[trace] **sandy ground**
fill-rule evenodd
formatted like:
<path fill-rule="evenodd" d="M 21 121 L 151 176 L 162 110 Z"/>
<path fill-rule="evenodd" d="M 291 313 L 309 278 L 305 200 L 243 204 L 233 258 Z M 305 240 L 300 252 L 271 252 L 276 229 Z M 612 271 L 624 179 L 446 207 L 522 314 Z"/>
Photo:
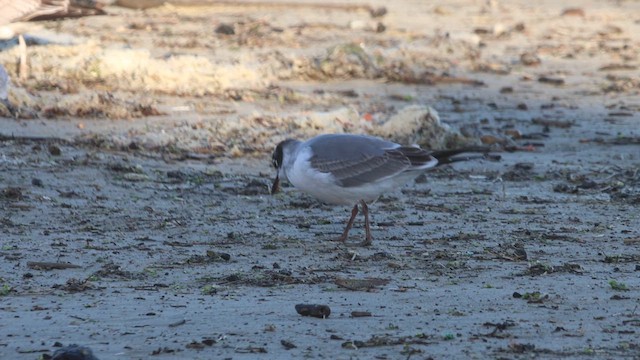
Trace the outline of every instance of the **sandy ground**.
<path fill-rule="evenodd" d="M 388 14 L 375 18 L 365 9 L 304 3 L 296 8 L 270 4 L 246 6 L 163 7 L 142 12 L 110 6 L 108 16 L 39 23 L 29 46 L 30 74 L 21 80 L 15 67 L 18 49 L 7 41 L 0 59 L 14 79 L 11 99 L 19 108 L 18 118 L 0 117 L 0 313 L 0 359 L 46 359 L 58 346 L 75 343 L 90 347 L 99 359 L 324 358 L 330 359 L 483 358 L 640 358 L 640 301 L 640 1 L 582 1 L 577 9 L 556 1 L 461 1 L 401 1 L 387 6 Z M 352 246 L 364 237 L 360 218 L 347 246 L 330 240 L 339 235 L 351 209 L 324 205 L 288 186 L 277 197 L 267 194 L 272 176 L 269 157 L 274 144 L 288 136 L 305 137 L 324 132 L 377 133 L 386 121 L 411 106 L 432 106 L 452 131 L 467 134 L 465 141 L 493 143 L 503 160 L 459 163 L 432 172 L 372 205 L 374 242 L 370 248 Z M 329 305 L 332 314 L 325 319 L 297 315 L 295 304 Z M 44 38 L 57 43 L 37 46 Z M 375 10 L 383 1 L 369 3 Z"/>

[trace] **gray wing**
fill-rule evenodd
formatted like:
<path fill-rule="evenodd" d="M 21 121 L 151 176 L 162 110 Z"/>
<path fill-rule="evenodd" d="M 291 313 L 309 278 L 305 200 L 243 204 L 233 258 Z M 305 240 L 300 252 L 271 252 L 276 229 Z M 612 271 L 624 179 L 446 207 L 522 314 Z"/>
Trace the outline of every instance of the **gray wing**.
<path fill-rule="evenodd" d="M 325 135 L 313 139 L 308 143 L 314 154 L 310 160 L 312 167 L 321 172 L 332 174 L 342 187 L 352 187 L 385 179 L 399 174 L 406 171 L 425 169 L 436 165 L 435 159 L 422 149 L 414 147 L 403 147 L 397 144 L 373 137 L 353 135 Z"/>

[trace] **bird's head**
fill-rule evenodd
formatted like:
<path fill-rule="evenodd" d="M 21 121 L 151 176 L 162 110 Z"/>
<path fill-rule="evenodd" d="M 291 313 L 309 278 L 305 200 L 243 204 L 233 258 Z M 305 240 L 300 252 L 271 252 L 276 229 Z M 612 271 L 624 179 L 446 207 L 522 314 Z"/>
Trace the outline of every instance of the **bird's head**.
<path fill-rule="evenodd" d="M 272 166 L 277 170 L 276 176 L 271 189 L 271 195 L 276 194 L 279 190 L 280 178 L 280 174 L 282 170 L 284 159 L 284 147 L 288 140 L 286 140 L 279 143 L 276 147 L 272 155 Z"/>

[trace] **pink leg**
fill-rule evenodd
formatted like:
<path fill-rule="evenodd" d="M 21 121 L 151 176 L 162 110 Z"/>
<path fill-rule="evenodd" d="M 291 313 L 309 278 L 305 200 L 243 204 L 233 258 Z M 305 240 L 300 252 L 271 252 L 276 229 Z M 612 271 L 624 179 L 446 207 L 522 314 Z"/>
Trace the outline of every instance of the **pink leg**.
<path fill-rule="evenodd" d="M 369 216 L 368 207 L 365 201 L 361 200 L 360 202 L 365 219 L 365 228 L 366 236 L 365 240 L 360 244 L 363 246 L 370 246 L 372 243 L 372 237 L 370 227 L 370 223 Z"/>
<path fill-rule="evenodd" d="M 358 206 L 357 204 L 353 207 L 352 211 L 351 216 L 343 233 L 337 240 L 343 242 L 345 242 L 348 236 L 349 232 L 353 225 L 355 218 L 358 213 Z"/>

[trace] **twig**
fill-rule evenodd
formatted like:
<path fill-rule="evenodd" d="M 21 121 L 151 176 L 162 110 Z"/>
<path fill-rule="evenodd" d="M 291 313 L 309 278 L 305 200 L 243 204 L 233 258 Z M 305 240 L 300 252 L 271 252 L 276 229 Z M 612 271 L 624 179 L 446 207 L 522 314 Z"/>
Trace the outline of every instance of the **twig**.
<path fill-rule="evenodd" d="M 80 268 L 81 266 L 73 264 L 68 263 L 46 262 L 27 262 L 27 266 L 31 269 L 52 270 L 58 270 L 76 268 Z"/>

